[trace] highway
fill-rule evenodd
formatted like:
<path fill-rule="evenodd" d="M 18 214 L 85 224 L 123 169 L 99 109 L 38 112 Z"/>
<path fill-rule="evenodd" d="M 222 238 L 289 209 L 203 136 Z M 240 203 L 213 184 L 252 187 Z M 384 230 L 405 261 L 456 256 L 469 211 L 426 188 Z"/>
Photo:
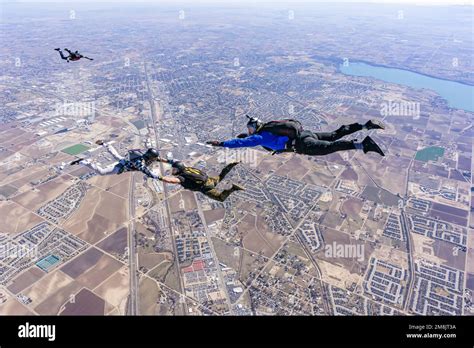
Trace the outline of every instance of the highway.
<path fill-rule="evenodd" d="M 407 172 L 407 178 L 405 192 L 405 197 L 403 200 L 403 205 L 400 210 L 402 234 L 405 235 L 407 243 L 408 263 L 409 279 L 407 285 L 407 293 L 403 305 L 403 310 L 408 313 L 408 308 L 412 294 L 415 276 L 415 270 L 413 256 L 413 240 L 408 219 L 405 213 L 405 207 L 406 201 L 408 197 L 409 177 L 410 170 L 413 163 L 413 158 L 408 167 Z"/>
<path fill-rule="evenodd" d="M 134 187 L 135 183 L 134 173 L 131 173 L 130 187 L 129 198 L 129 231 L 128 235 L 129 255 L 129 259 L 130 291 L 128 303 L 127 314 L 130 315 L 138 315 L 138 291 L 139 293 L 138 285 L 139 279 L 138 281 L 137 260 L 138 255 L 137 253 L 135 228 L 134 224 L 135 212 Z"/>
<path fill-rule="evenodd" d="M 172 216 L 168 200 L 169 195 L 167 185 L 163 182 L 164 202 L 165 206 L 167 215 L 167 223 L 169 231 L 168 232 L 172 241 L 173 248 L 173 252 L 175 257 L 175 267 L 177 267 L 178 275 L 180 280 L 179 285 L 180 287 L 179 292 L 183 294 L 184 285 L 179 271 L 179 262 L 177 250 L 172 228 Z M 156 109 L 154 101 L 153 92 L 150 85 L 149 77 L 146 63 L 144 63 L 144 71 L 146 80 L 146 84 L 148 93 L 148 97 L 150 105 L 150 110 L 151 122 L 154 133 L 156 146 L 159 150 L 160 146 L 158 132 L 156 128 L 156 125 L 158 118 L 156 114 Z M 164 167 L 162 162 L 159 162 L 160 171 L 163 175 L 164 172 Z M 188 313 L 187 304 L 183 302 L 185 313 Z"/>

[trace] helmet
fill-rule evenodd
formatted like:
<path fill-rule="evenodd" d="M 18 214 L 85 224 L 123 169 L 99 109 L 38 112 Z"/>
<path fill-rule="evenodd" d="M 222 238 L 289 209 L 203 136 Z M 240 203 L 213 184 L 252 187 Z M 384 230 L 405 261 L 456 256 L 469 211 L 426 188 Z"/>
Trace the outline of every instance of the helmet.
<path fill-rule="evenodd" d="M 247 124 L 247 127 L 250 127 L 255 129 L 255 130 L 259 128 L 263 123 L 262 121 L 257 118 L 253 117 L 250 116 L 246 114 L 246 116 L 249 120 Z"/>
<path fill-rule="evenodd" d="M 147 156 L 155 158 L 160 156 L 160 155 L 157 150 L 151 147 L 145 152 L 147 155 Z"/>
<path fill-rule="evenodd" d="M 180 161 L 174 161 L 172 164 L 172 169 L 173 169 L 172 173 L 173 175 L 177 175 L 182 172 L 185 168 L 185 165 Z"/>
<path fill-rule="evenodd" d="M 148 159 L 155 159 L 159 157 L 159 154 L 157 150 L 153 148 L 150 148 L 145 152 L 144 157 Z"/>
<path fill-rule="evenodd" d="M 172 164 L 171 164 L 173 168 L 176 168 L 180 170 L 184 169 L 185 166 L 184 165 L 181 161 L 173 161 Z"/>

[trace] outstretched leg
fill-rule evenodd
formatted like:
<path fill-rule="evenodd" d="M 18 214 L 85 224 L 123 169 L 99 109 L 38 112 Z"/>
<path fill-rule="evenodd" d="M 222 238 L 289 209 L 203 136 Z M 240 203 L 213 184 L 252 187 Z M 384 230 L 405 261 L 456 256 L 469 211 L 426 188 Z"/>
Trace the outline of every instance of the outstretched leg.
<path fill-rule="evenodd" d="M 333 141 L 332 142 L 323 140 L 319 140 L 315 138 L 306 138 L 301 145 L 297 150 L 298 153 L 309 155 L 327 155 L 334 152 L 351 150 L 355 150 L 359 147 L 356 142 L 343 140 Z"/>
<path fill-rule="evenodd" d="M 120 161 L 120 160 L 124 159 L 124 157 L 120 155 L 116 149 L 111 145 L 110 144 L 106 144 L 104 145 L 109 152 L 110 153 L 115 157 L 113 158 L 115 158 Z"/>
<path fill-rule="evenodd" d="M 65 56 L 61 50 L 59 49 L 61 48 L 56 48 L 55 50 L 59 52 L 60 55 L 63 60 L 68 60 L 68 56 Z"/>
<path fill-rule="evenodd" d="M 226 200 L 232 192 L 244 189 L 236 185 L 233 185 L 232 188 L 220 191 L 216 189 L 212 189 L 201 193 L 205 194 L 208 197 L 215 200 L 222 202 Z"/>
<path fill-rule="evenodd" d="M 124 157 L 120 155 L 116 149 L 109 143 L 105 143 L 105 142 L 101 140 L 97 140 L 96 143 L 96 144 L 104 146 L 107 150 L 107 151 L 113 155 L 113 157 L 119 161 L 123 159 L 124 159 Z"/>
<path fill-rule="evenodd" d="M 385 129 L 382 123 L 376 120 L 368 120 L 365 124 L 355 123 L 347 125 L 344 125 L 332 132 L 320 132 L 316 133 L 317 139 L 328 141 L 335 141 L 347 135 L 349 135 L 361 130 L 366 129 L 364 130 L 379 129 Z"/>
<path fill-rule="evenodd" d="M 90 160 L 87 160 L 82 159 L 71 162 L 71 165 L 77 164 L 81 164 L 86 166 L 92 169 L 96 172 L 101 175 L 106 175 L 119 174 L 120 172 L 121 167 L 120 163 L 111 164 L 108 166 L 104 168 L 100 167 L 97 163 Z"/>
<path fill-rule="evenodd" d="M 306 132 L 302 132 L 302 136 L 296 144 L 296 152 L 301 154 L 310 155 L 327 155 L 334 152 L 352 150 L 363 150 L 365 153 L 370 152 L 377 152 L 384 157 L 384 153 L 370 137 L 366 137 L 362 142 L 350 141 L 343 140 L 331 141 L 319 140 L 318 137 L 310 132 L 304 131 Z"/>
<path fill-rule="evenodd" d="M 223 180 L 228 173 L 238 164 L 241 162 L 233 162 L 224 167 L 218 177 L 218 180 L 219 182 Z"/>
<path fill-rule="evenodd" d="M 321 132 L 316 133 L 316 135 L 319 140 L 328 141 L 335 141 L 345 136 L 356 132 L 362 130 L 364 126 L 362 124 L 358 123 L 354 123 L 349 125 L 344 125 L 332 132 Z"/>

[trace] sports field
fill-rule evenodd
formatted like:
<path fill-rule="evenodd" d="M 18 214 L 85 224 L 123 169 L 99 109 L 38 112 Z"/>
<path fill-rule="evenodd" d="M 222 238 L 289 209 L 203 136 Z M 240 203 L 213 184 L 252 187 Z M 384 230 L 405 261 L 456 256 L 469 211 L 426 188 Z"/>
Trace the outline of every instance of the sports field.
<path fill-rule="evenodd" d="M 81 144 L 78 144 L 71 146 L 62 150 L 62 152 L 66 153 L 70 155 L 76 155 L 85 151 L 89 149 L 90 148 L 86 146 Z"/>

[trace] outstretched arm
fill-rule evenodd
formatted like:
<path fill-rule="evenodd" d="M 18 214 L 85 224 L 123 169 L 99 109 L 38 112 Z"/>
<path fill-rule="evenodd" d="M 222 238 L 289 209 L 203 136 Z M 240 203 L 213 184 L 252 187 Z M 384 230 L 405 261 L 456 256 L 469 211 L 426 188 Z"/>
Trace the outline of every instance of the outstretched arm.
<path fill-rule="evenodd" d="M 169 160 L 165 158 L 160 157 L 159 156 L 156 160 L 160 162 L 167 163 L 169 163 Z"/>
<path fill-rule="evenodd" d="M 91 160 L 80 159 L 75 161 L 71 162 L 71 165 L 77 164 L 81 164 L 86 166 L 92 169 L 96 172 L 101 175 L 118 174 L 120 168 L 117 162 L 109 165 L 104 168 L 101 167 L 98 163 Z"/>
<path fill-rule="evenodd" d="M 257 135 L 253 135 L 243 138 L 237 138 L 222 142 L 221 146 L 229 148 L 251 147 L 253 147 L 261 145 L 263 141 L 263 137 L 261 135 L 255 134 Z"/>
<path fill-rule="evenodd" d="M 208 141 L 205 143 L 215 146 L 231 148 L 250 147 L 252 147 L 262 145 L 263 140 L 262 136 L 257 134 L 251 136 L 243 137 L 243 134 L 239 134 L 237 138 L 226 141 L 221 142 L 219 141 Z"/>
<path fill-rule="evenodd" d="M 170 176 L 166 176 L 159 178 L 159 179 L 166 183 L 175 184 L 181 184 L 181 182 L 179 178 Z"/>

